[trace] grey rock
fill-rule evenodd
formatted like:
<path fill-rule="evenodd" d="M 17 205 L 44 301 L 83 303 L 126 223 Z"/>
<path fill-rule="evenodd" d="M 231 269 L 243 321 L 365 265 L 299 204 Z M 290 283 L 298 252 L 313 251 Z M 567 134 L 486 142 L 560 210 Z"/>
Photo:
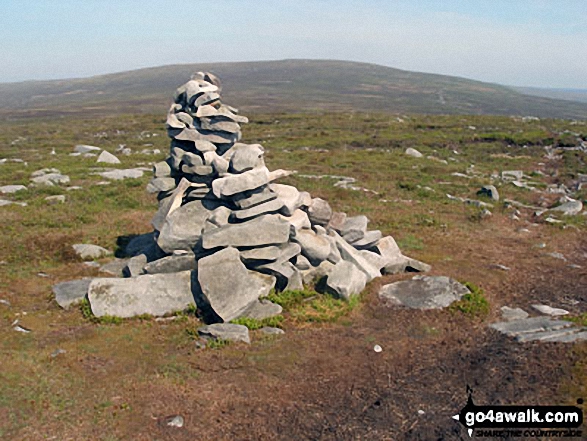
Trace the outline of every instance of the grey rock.
<path fill-rule="evenodd" d="M 508 171 L 502 171 L 501 176 L 503 180 L 520 180 L 522 179 L 524 175 L 523 171 L 519 170 L 510 170 Z"/>
<path fill-rule="evenodd" d="M 88 288 L 92 280 L 93 279 L 86 279 L 76 280 L 59 283 L 53 286 L 53 291 L 56 301 L 62 308 L 67 309 L 71 306 L 80 303 L 86 296 L 88 292 Z"/>
<path fill-rule="evenodd" d="M 197 269 L 197 264 L 196 259 L 193 253 L 188 253 L 183 255 L 172 255 L 148 263 L 143 267 L 144 272 L 148 274 L 171 273 Z"/>
<path fill-rule="evenodd" d="M 330 274 L 335 265 L 328 261 L 322 261 L 319 266 L 310 268 L 309 270 L 305 270 L 301 271 L 302 278 L 304 284 L 308 285 L 312 283 L 317 283 L 322 279 Z"/>
<path fill-rule="evenodd" d="M 283 203 L 283 207 L 281 211 L 285 216 L 292 216 L 295 212 L 301 205 L 300 200 L 300 192 L 294 187 L 289 185 L 277 184 L 270 184 L 269 186 L 271 190 L 277 194 L 279 200 Z"/>
<path fill-rule="evenodd" d="M 330 252 L 327 257 L 326 259 L 330 262 L 335 264 L 342 260 L 342 257 L 336 243 L 335 239 L 330 236 L 326 235 L 322 237 L 325 237 L 330 243 Z M 315 227 L 318 228 L 318 226 Z"/>
<path fill-rule="evenodd" d="M 261 297 L 266 297 L 275 284 L 275 278 L 247 270 L 241 260 L 237 249 L 230 247 L 198 260 L 198 279 L 204 302 L 211 308 L 222 321 L 227 322 L 239 317 L 255 302 Z"/>
<path fill-rule="evenodd" d="M 128 264 L 130 259 L 114 259 L 114 260 L 105 264 L 100 267 L 100 271 L 116 277 L 123 277 L 123 273 L 124 269 Z"/>
<path fill-rule="evenodd" d="M 311 223 L 323 226 L 327 226 L 331 218 L 332 214 L 332 210 L 329 204 L 324 200 L 320 198 L 313 198 L 311 204 L 308 208 L 307 212 Z"/>
<path fill-rule="evenodd" d="M 13 204 L 23 206 L 27 206 L 27 203 L 23 202 L 15 202 L 8 200 L 0 199 L 0 207 L 5 206 L 11 205 Z"/>
<path fill-rule="evenodd" d="M 490 198 L 495 201 L 499 201 L 499 195 L 498 191 L 495 186 L 491 185 L 484 185 L 477 193 L 477 195 L 481 195 L 486 196 Z"/>
<path fill-rule="evenodd" d="M 56 184 L 66 184 L 70 182 L 70 178 L 68 176 L 57 173 L 49 173 L 42 175 L 38 176 L 31 179 L 32 182 L 36 184 L 43 185 L 52 186 Z"/>
<path fill-rule="evenodd" d="M 45 199 L 50 205 L 55 204 L 61 203 L 65 203 L 66 199 L 65 195 L 52 195 L 54 196 L 49 196 L 45 197 Z"/>
<path fill-rule="evenodd" d="M 34 172 L 31 174 L 31 178 L 33 178 L 41 176 L 48 174 L 60 174 L 59 170 L 55 168 L 44 168 Z"/>
<path fill-rule="evenodd" d="M 119 159 L 114 155 L 110 153 L 105 150 L 103 150 L 98 157 L 97 161 L 98 163 L 119 164 L 121 163 Z"/>
<path fill-rule="evenodd" d="M 298 255 L 296 259 L 296 261 L 295 265 L 297 269 L 301 271 L 305 270 L 309 270 L 312 266 L 308 259 L 302 255 Z"/>
<path fill-rule="evenodd" d="M 240 126 L 236 122 L 230 121 L 220 118 L 200 118 L 199 121 L 201 129 L 206 130 L 215 131 L 219 131 L 231 133 L 236 133 L 240 132 Z"/>
<path fill-rule="evenodd" d="M 331 251 L 331 243 L 326 237 L 318 235 L 313 230 L 298 230 L 294 239 L 301 247 L 302 254 L 315 266 L 319 265 L 319 263 L 327 259 Z"/>
<path fill-rule="evenodd" d="M 382 237 L 381 231 L 377 230 L 372 230 L 374 231 L 369 231 L 364 234 L 363 238 L 356 241 L 352 242 L 353 247 L 360 250 L 373 248 L 378 242 Z"/>
<path fill-rule="evenodd" d="M 18 192 L 18 191 L 27 190 L 27 187 L 23 185 L 7 185 L 3 186 L 0 186 L 0 192 L 4 194 L 12 194 Z"/>
<path fill-rule="evenodd" d="M 241 193 L 234 196 L 233 201 L 239 209 L 247 209 L 252 207 L 266 202 L 277 198 L 277 194 L 271 191 L 268 186 L 263 186 L 259 188 L 252 191 Z"/>
<path fill-rule="evenodd" d="M 242 325 L 227 323 L 217 323 L 201 327 L 198 329 L 198 333 L 201 337 L 217 340 L 226 340 L 236 342 L 242 342 L 250 344 L 249 330 L 246 326 Z"/>
<path fill-rule="evenodd" d="M 278 246 L 271 245 L 269 246 L 257 247 L 252 249 L 244 250 L 240 250 L 241 258 L 244 262 L 255 262 L 262 261 L 273 262 L 278 260 L 283 253 L 286 245 Z M 298 247 L 298 253 L 300 248 Z"/>
<path fill-rule="evenodd" d="M 409 272 L 429 272 L 432 268 L 430 265 L 420 261 L 412 258 L 406 257 L 407 260 L 406 265 L 406 271 Z"/>
<path fill-rule="evenodd" d="M 262 320 L 268 318 L 276 316 L 282 313 L 283 308 L 279 305 L 271 302 L 267 300 L 262 299 L 252 303 L 241 316 L 258 320 Z"/>
<path fill-rule="evenodd" d="M 367 280 L 367 276 L 353 264 L 347 261 L 341 261 L 337 263 L 329 274 L 326 283 L 327 287 L 339 297 L 346 300 L 350 300 L 351 296 L 358 295 L 365 287 Z"/>
<path fill-rule="evenodd" d="M 522 309 L 520 308 L 511 308 L 507 306 L 502 306 L 504 307 L 501 307 L 502 314 L 502 318 L 506 321 L 518 320 L 525 319 L 528 317 L 528 313 Z"/>
<path fill-rule="evenodd" d="M 230 175 L 213 180 L 212 187 L 215 196 L 219 198 L 222 197 L 228 197 L 235 194 L 251 190 L 261 187 L 269 182 L 269 170 L 265 167 L 260 167 L 235 175 Z"/>
<path fill-rule="evenodd" d="M 375 248 L 377 252 L 387 260 L 392 260 L 397 258 L 402 255 L 401 250 L 392 236 L 387 236 L 381 239 L 380 239 Z"/>
<path fill-rule="evenodd" d="M 516 336 L 516 340 L 521 343 L 530 341 L 549 342 L 572 342 L 587 339 L 587 332 L 580 333 L 574 328 L 567 328 L 550 331 L 541 331 L 530 333 L 523 333 Z"/>
<path fill-rule="evenodd" d="M 88 297 L 94 316 L 101 317 L 105 315 L 120 317 L 129 317 L 146 314 L 154 316 L 161 316 L 183 310 L 195 304 L 191 284 L 191 271 L 185 271 L 171 274 L 142 275 L 131 278 L 114 278 L 94 279 L 88 288 Z"/>
<path fill-rule="evenodd" d="M 389 261 L 379 254 L 371 251 L 365 250 L 360 250 L 360 255 L 368 261 L 372 265 L 380 270 L 384 268 L 389 262 Z M 405 268 L 405 264 L 403 270 L 397 272 L 403 272 Z"/>
<path fill-rule="evenodd" d="M 211 142 L 207 140 L 196 140 L 195 142 L 195 146 L 198 151 L 202 153 L 208 152 L 211 151 L 216 151 L 217 147 Z"/>
<path fill-rule="evenodd" d="M 171 191 L 176 188 L 176 182 L 175 178 L 165 177 L 160 177 L 158 178 L 153 178 L 147 186 L 147 192 L 151 193 L 166 192 Z"/>
<path fill-rule="evenodd" d="M 532 333 L 557 330 L 573 326 L 573 323 L 544 316 L 540 316 L 538 317 L 532 317 L 524 319 L 504 322 L 494 323 L 490 327 L 504 334 L 511 336 L 516 336 L 527 333 Z"/>
<path fill-rule="evenodd" d="M 103 172 L 97 173 L 101 176 L 107 179 L 115 180 L 132 179 L 141 178 L 145 172 L 141 169 L 136 168 L 134 169 L 126 169 L 114 170 Z"/>
<path fill-rule="evenodd" d="M 170 196 L 160 201 L 158 210 L 151 222 L 154 228 L 159 231 L 162 229 L 166 219 L 172 212 L 181 206 L 185 193 L 192 184 L 186 179 L 182 178 L 177 187 Z"/>
<path fill-rule="evenodd" d="M 552 316 L 559 316 L 568 315 L 569 311 L 563 309 L 557 308 L 553 308 L 547 305 L 541 304 L 533 304 L 532 307 L 536 310 L 542 314 Z"/>
<path fill-rule="evenodd" d="M 342 212 L 333 212 L 330 221 L 328 225 L 328 228 L 333 229 L 340 234 L 341 231 L 346 221 L 347 217 L 346 213 Z"/>
<path fill-rule="evenodd" d="M 258 144 L 249 145 L 241 143 L 236 143 L 224 156 L 225 158 L 230 157 L 229 166 L 229 171 L 233 173 L 240 173 L 265 166 L 263 159 L 264 150 L 262 146 Z"/>
<path fill-rule="evenodd" d="M 201 200 L 194 200 L 178 208 L 168 215 L 161 229 L 157 242 L 158 246 L 165 252 L 170 253 L 175 250 L 189 250 L 193 248 L 201 237 L 205 222 L 211 213 L 204 205 Z"/>
<path fill-rule="evenodd" d="M 469 289 L 463 285 L 448 277 L 442 276 L 433 277 L 427 276 L 416 276 L 412 280 L 396 282 L 391 284 L 385 285 L 379 290 L 379 298 L 386 303 L 394 305 L 402 305 L 414 309 L 440 309 L 448 306 L 455 301 L 458 301 L 464 295 L 470 293 Z"/>
<path fill-rule="evenodd" d="M 279 215 L 280 218 L 288 222 L 291 226 L 296 232 L 305 229 L 311 229 L 311 224 L 309 218 L 306 212 L 305 212 L 300 209 L 296 209 L 292 216 Z"/>
<path fill-rule="evenodd" d="M 236 210 L 232 212 L 232 217 L 237 220 L 241 221 L 257 217 L 261 215 L 268 214 L 276 213 L 283 208 L 283 202 L 279 199 L 274 199 L 267 202 L 242 210 Z"/>
<path fill-rule="evenodd" d="M 269 335 L 280 335 L 285 334 L 285 331 L 282 329 L 274 327 L 264 327 L 259 330 L 259 331 L 264 334 Z"/>
<path fill-rule="evenodd" d="M 162 161 L 157 163 L 153 165 L 153 171 L 154 177 L 159 178 L 163 178 L 171 176 L 171 168 L 168 162 L 166 161 Z"/>
<path fill-rule="evenodd" d="M 140 275 L 144 274 L 144 268 L 148 262 L 148 258 L 146 254 L 141 254 L 134 256 L 129 259 L 126 266 L 123 270 L 123 275 L 126 277 L 136 277 Z"/>
<path fill-rule="evenodd" d="M 220 206 L 213 210 L 207 220 L 219 227 L 223 226 L 228 224 L 230 216 L 232 212 L 229 208 L 224 206 Z"/>
<path fill-rule="evenodd" d="M 286 289 L 289 284 L 290 280 L 299 272 L 291 262 L 287 261 L 283 262 L 273 262 L 261 265 L 256 268 L 256 270 L 261 272 L 266 273 L 273 275 L 277 278 L 277 289 L 282 290 Z"/>
<path fill-rule="evenodd" d="M 549 210 L 550 211 L 559 212 L 565 215 L 576 215 L 581 212 L 583 208 L 583 204 L 580 200 L 576 200 L 566 197 L 565 202 L 558 206 Z"/>
<path fill-rule="evenodd" d="M 347 217 L 346 220 L 341 231 L 341 235 L 347 242 L 352 243 L 357 241 L 363 238 L 365 234 L 367 229 L 367 225 L 369 221 L 367 217 L 363 215 L 360 216 L 351 217 Z"/>
<path fill-rule="evenodd" d="M 290 224 L 275 215 L 265 215 L 240 224 L 229 224 L 219 228 L 210 231 L 206 231 L 202 236 L 202 245 L 204 249 L 210 249 L 229 246 L 240 247 L 252 247 L 287 243 L 290 233 Z"/>
<path fill-rule="evenodd" d="M 374 266 L 361 256 L 360 252 L 350 245 L 334 231 L 330 231 L 330 235 L 335 239 L 337 247 L 343 259 L 352 263 L 367 275 L 367 280 L 368 282 L 381 275 L 379 269 Z"/>
<path fill-rule="evenodd" d="M 74 148 L 74 152 L 77 153 L 82 154 L 94 152 L 97 152 L 103 149 L 100 148 L 95 146 L 85 145 L 76 145 Z"/>
<path fill-rule="evenodd" d="M 419 158 L 423 157 L 423 154 L 417 150 L 413 148 L 408 148 L 405 150 L 405 154 L 408 156 L 414 157 L 415 158 Z"/>
<path fill-rule="evenodd" d="M 72 247 L 77 255 L 84 260 L 91 260 L 100 258 L 111 254 L 111 251 L 99 246 L 90 244 L 74 244 Z"/>
<path fill-rule="evenodd" d="M 304 289 L 303 282 L 303 277 L 301 271 L 296 268 L 291 262 L 287 262 L 284 264 L 290 267 L 293 267 L 293 274 L 289 278 L 285 287 L 284 290 L 289 291 L 302 290 Z"/>

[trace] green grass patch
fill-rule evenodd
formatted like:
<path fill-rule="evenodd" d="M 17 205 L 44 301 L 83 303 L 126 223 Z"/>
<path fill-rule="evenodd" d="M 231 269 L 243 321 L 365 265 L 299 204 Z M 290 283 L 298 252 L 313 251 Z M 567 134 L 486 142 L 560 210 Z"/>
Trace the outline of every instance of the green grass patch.
<path fill-rule="evenodd" d="M 454 312 L 459 312 L 471 317 L 478 318 L 488 316 L 490 309 L 490 305 L 484 294 L 483 290 L 470 282 L 462 282 L 471 292 L 463 296 L 460 301 L 454 303 L 450 306 L 450 310 Z"/>
<path fill-rule="evenodd" d="M 289 310 L 293 307 L 300 304 L 305 300 L 313 297 L 320 296 L 316 291 L 310 290 L 304 289 L 306 290 L 298 290 L 284 291 L 277 293 L 273 291 L 267 296 L 267 300 L 272 302 L 278 304 L 284 308 L 284 310 Z"/>
<path fill-rule="evenodd" d="M 207 345 L 206 346 L 211 349 L 221 349 L 229 345 L 230 345 L 230 341 L 225 339 L 211 339 L 207 341 Z"/>
<path fill-rule="evenodd" d="M 327 294 L 321 294 L 316 297 L 299 305 L 291 311 L 291 316 L 297 321 L 305 322 L 326 323 L 336 322 L 340 318 L 347 315 L 357 307 L 360 303 L 360 296 L 354 296 L 348 301 L 341 299 L 337 299 Z"/>
<path fill-rule="evenodd" d="M 280 315 L 275 316 L 267 318 L 260 320 L 252 318 L 244 317 L 238 318 L 231 321 L 231 323 L 236 324 L 244 325 L 250 330 L 255 330 L 260 329 L 264 327 L 270 327 L 281 328 L 284 317 Z"/>
<path fill-rule="evenodd" d="M 572 315 L 564 317 L 564 320 L 570 321 L 575 323 L 580 326 L 584 326 L 587 327 L 587 313 L 583 313 L 583 314 L 576 315 Z"/>

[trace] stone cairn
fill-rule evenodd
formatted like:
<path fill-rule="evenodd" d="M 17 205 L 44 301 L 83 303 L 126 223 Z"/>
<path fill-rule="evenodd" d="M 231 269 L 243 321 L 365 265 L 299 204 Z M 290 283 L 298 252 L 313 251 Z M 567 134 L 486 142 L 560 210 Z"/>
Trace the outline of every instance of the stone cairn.
<path fill-rule="evenodd" d="M 309 284 L 343 299 L 359 294 L 368 282 L 382 274 L 429 270 L 427 265 L 404 256 L 391 236 L 383 237 L 380 231 L 367 231 L 368 219 L 364 216 L 349 217 L 345 213 L 333 212 L 327 201 L 274 181 L 291 173 L 283 170 L 269 171 L 264 162 L 262 145 L 241 143 L 241 124 L 249 122 L 247 118 L 238 114 L 238 110 L 222 103 L 220 82 L 214 74 L 198 72 L 175 93 L 175 101 L 169 110 L 166 125 L 171 142 L 169 158 L 154 165 L 154 176 L 146 190 L 158 194 L 159 208 L 152 222 L 155 233 L 138 237 L 126 247 L 133 255 L 125 269 L 126 278 L 98 278 L 89 283 L 88 296 L 94 314 L 127 317 L 143 314 L 164 315 L 196 305 L 208 322 L 227 322 L 240 317 L 261 319 L 281 313 L 281 307 L 263 299 L 273 290 L 299 290 Z"/>

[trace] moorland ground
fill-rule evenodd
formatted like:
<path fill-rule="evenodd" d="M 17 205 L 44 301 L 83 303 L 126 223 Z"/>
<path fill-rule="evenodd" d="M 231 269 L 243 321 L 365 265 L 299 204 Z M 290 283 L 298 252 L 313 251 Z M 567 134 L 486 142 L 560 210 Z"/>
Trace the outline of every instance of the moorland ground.
<path fill-rule="evenodd" d="M 120 168 L 147 166 L 166 157 L 168 146 L 162 115 L 137 114 L 0 121 L 0 157 L 27 161 L 0 163 L 0 184 L 28 184 L 32 171 L 55 166 L 82 190 L 64 191 L 64 186 L 36 187 L 3 198 L 28 203 L 1 207 L 0 282 L 0 344 L 0 435 L 1 439 L 114 440 L 173 440 L 464 439 L 467 435 L 451 417 L 465 405 L 467 384 L 480 404 L 574 404 L 579 397 L 587 398 L 587 343 L 518 343 L 487 327 L 499 319 L 501 305 L 529 309 L 535 302 L 565 308 L 583 322 L 587 311 L 587 248 L 585 215 L 558 217 L 563 223 L 549 224 L 530 209 L 520 208 L 519 221 L 511 218 L 515 208 L 503 200 L 510 199 L 532 206 L 551 206 L 561 195 L 547 192 L 548 184 L 570 184 L 587 171 L 587 154 L 571 148 L 587 138 L 586 122 L 482 116 L 428 116 L 343 112 L 331 113 L 250 115 L 251 123 L 243 127 L 244 142 L 264 144 L 268 167 L 298 170 L 283 181 L 329 201 L 334 210 L 369 216 L 371 226 L 395 237 L 404 253 L 432 264 L 432 275 L 445 275 L 480 287 L 480 299 L 441 311 L 416 311 L 383 306 L 376 296 L 379 286 L 411 275 L 385 276 L 370 283 L 357 304 L 349 305 L 323 298 L 291 302 L 280 325 L 287 334 L 273 339 L 252 331 L 253 344 L 198 349 L 193 338 L 200 321 L 189 312 L 174 320 L 134 319 L 117 322 L 95 321 L 79 308 L 61 310 L 52 298 L 51 286 L 60 281 L 105 275 L 77 260 L 70 247 L 77 242 L 95 243 L 115 251 L 118 237 L 147 232 L 158 202 L 144 190 L 150 176 L 102 184 L 95 158 L 69 157 L 75 144 L 92 144 L 114 152 L 121 143 L 135 151 L 158 148 L 161 154 L 120 156 Z M 523 169 L 536 191 L 495 180 L 501 197 L 485 218 L 479 209 L 447 198 L 446 193 L 471 199 L 495 172 Z M 336 187 L 337 178 L 311 178 L 304 175 L 352 176 L 365 191 Z M 184 428 L 167 427 L 165 417 L 178 414 L 185 418 Z M 49 205 L 44 197 L 65 193 L 66 203 Z M 426 156 L 412 159 L 403 153 L 407 147 L 417 148 Z M 16 320 L 31 333 L 14 332 L 12 324 Z M 556 154 L 545 157 L 545 146 L 556 146 Z M 584 189 L 574 195 L 583 201 L 587 196 Z M 380 354 L 372 350 L 376 343 L 384 349 Z M 549 254 L 562 253 L 566 261 Z"/>

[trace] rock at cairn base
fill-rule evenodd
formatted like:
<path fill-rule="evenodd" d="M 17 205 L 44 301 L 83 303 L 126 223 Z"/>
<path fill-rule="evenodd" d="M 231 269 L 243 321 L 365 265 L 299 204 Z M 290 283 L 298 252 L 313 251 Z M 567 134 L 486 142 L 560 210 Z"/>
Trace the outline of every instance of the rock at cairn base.
<path fill-rule="evenodd" d="M 219 79 L 212 74 L 199 72 L 177 90 L 167 116 L 166 128 L 171 141 L 168 159 L 153 165 L 153 177 L 146 190 L 157 195 L 159 208 L 152 221 L 154 234 L 141 236 L 128 245 L 126 253 L 130 258 L 124 270 L 125 278 L 95 280 L 89 285 L 88 297 L 95 314 L 128 317 L 139 314 L 163 315 L 196 304 L 209 322 L 227 322 L 240 317 L 261 319 L 281 313 L 281 307 L 264 299 L 272 289 L 281 290 L 304 289 L 304 284 L 317 283 L 317 287 L 347 300 L 361 292 L 369 281 L 386 273 L 430 269 L 426 265 L 402 255 L 392 236 L 383 237 L 379 230 L 368 231 L 368 219 L 364 216 L 348 216 L 344 213 L 334 212 L 328 202 L 288 185 L 273 182 L 292 173 L 282 170 L 269 171 L 264 162 L 264 150 L 261 145 L 241 143 L 240 124 L 248 122 L 237 110 L 221 102 Z"/>

